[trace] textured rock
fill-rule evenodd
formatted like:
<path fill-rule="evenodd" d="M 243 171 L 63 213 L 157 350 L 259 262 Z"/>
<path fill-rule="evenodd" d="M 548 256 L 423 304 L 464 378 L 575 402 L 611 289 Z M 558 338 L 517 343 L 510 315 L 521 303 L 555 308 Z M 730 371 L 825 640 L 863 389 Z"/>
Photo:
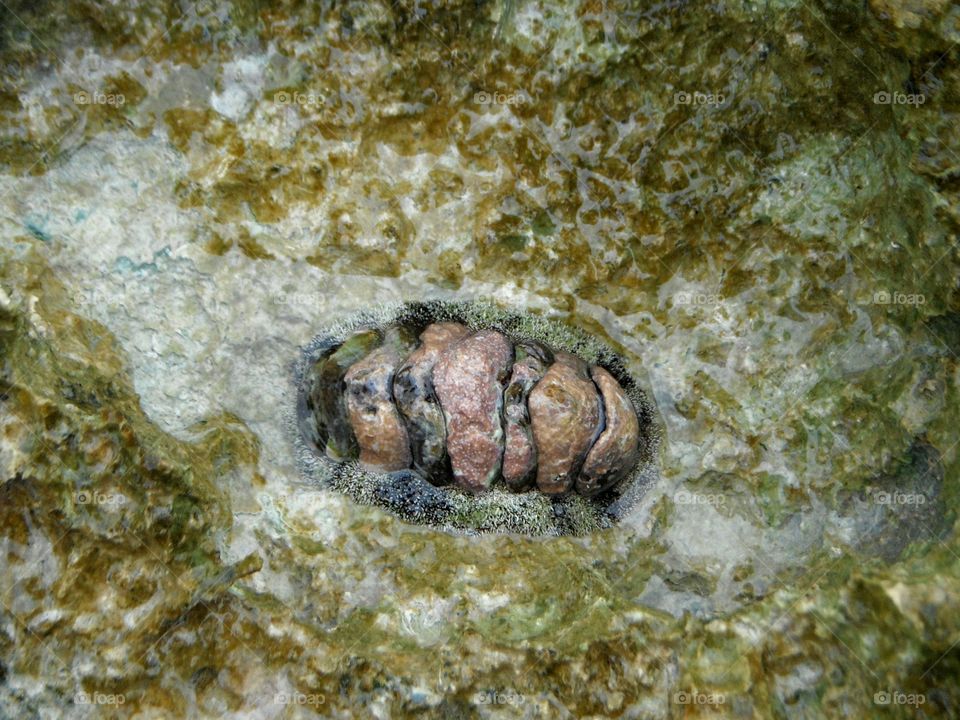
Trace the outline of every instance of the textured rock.
<path fill-rule="evenodd" d="M 457 323 L 435 323 L 428 326 L 420 335 L 420 345 L 401 365 L 394 378 L 394 397 L 409 437 L 414 469 L 432 484 L 443 485 L 451 479 L 449 457 L 446 450 L 446 433 L 444 417 L 435 392 L 432 379 L 433 368 L 443 351 L 469 333 L 468 327 Z"/>
<path fill-rule="evenodd" d="M 383 334 L 376 330 L 368 330 L 356 334 L 347 339 L 335 352 L 317 362 L 310 378 L 311 388 L 308 394 L 310 405 L 316 419 L 317 445 L 331 457 L 339 460 L 357 457 L 359 449 L 349 419 L 344 392 L 345 388 L 344 377 L 349 368 L 376 348 L 383 340 Z"/>
<path fill-rule="evenodd" d="M 587 363 L 567 352 L 558 352 L 554 363 L 530 393 L 528 404 L 534 440 L 538 451 L 537 486 L 543 493 L 556 494 L 568 492 L 572 487 L 587 454 L 603 427 L 603 411 L 601 399 L 590 377 Z"/>
<path fill-rule="evenodd" d="M 530 391 L 543 376 L 553 360 L 553 352 L 541 343 L 530 341 L 516 344 L 516 358 L 504 396 L 505 447 L 502 474 L 508 486 L 515 491 L 525 490 L 533 484 L 537 460 L 537 452 L 533 437 L 527 405 Z"/>
<path fill-rule="evenodd" d="M 950 516 L 956 517 L 960 404 L 957 229 L 960 219 L 958 2 L 936 0 L 800 3 L 657 3 L 629 9 L 598 3 L 460 3 L 426 8 L 396 3 L 212 3 L 186 3 L 181 23 L 161 3 L 6 3 L 36 36 L 8 16 L 3 24 L 3 299 L 35 305 L 0 323 L 4 422 L 24 425 L 24 441 L 2 440 L 3 611 L 0 716 L 282 714 L 338 717 L 415 714 L 535 716 L 545 700 L 569 717 L 715 715 L 855 717 L 957 715 L 960 624 L 960 535 L 954 525 L 910 544 L 902 561 L 870 560 L 877 542 L 854 549 L 878 522 L 900 539 L 896 506 L 878 505 L 864 486 L 885 471 L 898 474 L 915 438 L 938 447 Z M 303 492 L 279 419 L 289 407 L 285 367 L 306 331 L 418 288 L 429 297 L 505 287 L 510 301 L 546 308 L 641 355 L 658 396 L 667 445 L 651 500 L 683 486 L 724 492 L 725 510 L 657 501 L 640 515 L 657 527 L 598 534 L 587 542 L 505 543 L 406 531 L 364 510 Z M 463 87 L 464 73 L 498 53 L 508 56 L 477 90 L 529 89 L 522 103 L 483 105 Z M 75 482 L 122 483 L 133 504 L 69 507 Z M 47 273 L 22 284 L 13 259 L 46 258 L 69 286 L 61 297 Z M 124 707 L 78 707 L 75 693 L 98 690 L 127 694 Z M 917 86 L 925 105 L 875 104 L 874 94 Z M 77 89 L 126 93 L 123 105 L 72 104 Z M 874 692 L 920 693 L 925 706 L 877 708 Z M 925 294 L 925 308 L 872 302 L 875 292 Z M 677 106 L 677 92 L 727 93 L 722 105 Z M 265 570 L 247 578 L 230 564 L 248 550 L 263 556 Z M 725 297 L 676 304 L 677 294 L 704 282 Z M 323 705 L 279 706 L 276 693 L 323 693 Z M 75 309 L 99 324 L 76 326 L 60 302 L 77 291 L 87 299 Z M 83 456 L 102 434 L 120 437 L 104 461 Z M 193 425 L 222 408 L 237 416 L 216 431 Z M 261 449 L 261 462 L 232 469 L 234 455 Z M 308 99 L 278 100 L 274 89 L 308 92 Z M 708 577 L 709 595 L 677 578 Z M 705 708 L 695 695 L 717 691 L 725 698 Z M 571 571 L 590 575 L 584 584 L 556 582 Z M 648 82 L 653 64 L 675 88 Z M 297 301 L 276 302 L 293 286 L 305 292 Z M 209 482 L 220 501 L 190 486 Z M 230 437 L 245 422 L 250 440 Z"/>
<path fill-rule="evenodd" d="M 605 425 L 603 430 L 588 453 L 576 482 L 576 492 L 589 497 L 608 489 L 621 479 L 637 463 L 639 442 L 639 420 L 632 402 L 615 378 L 603 367 L 593 366 L 590 371 L 591 377 L 602 395 Z"/>
<path fill-rule="evenodd" d="M 488 489 L 499 473 L 502 464 L 504 435 L 501 417 L 504 385 L 512 363 L 513 350 L 510 341 L 498 331 L 482 330 L 465 338 L 443 352 L 434 369 L 433 378 L 435 389 L 443 411 L 447 429 L 447 448 L 455 481 L 462 488 L 475 492 Z"/>
<path fill-rule="evenodd" d="M 394 471 L 409 468 L 412 459 L 406 429 L 393 400 L 392 385 L 395 371 L 412 347 L 408 334 L 392 327 L 382 345 L 349 368 L 344 378 L 346 403 L 351 427 L 356 437 L 360 452 L 359 457 L 361 463 L 369 468 L 384 471 Z"/>

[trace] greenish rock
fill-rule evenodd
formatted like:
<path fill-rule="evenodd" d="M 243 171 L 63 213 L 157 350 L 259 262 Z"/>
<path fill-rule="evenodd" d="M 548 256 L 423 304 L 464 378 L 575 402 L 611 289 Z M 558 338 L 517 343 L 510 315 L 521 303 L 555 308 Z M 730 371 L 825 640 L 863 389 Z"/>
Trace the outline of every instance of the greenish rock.
<path fill-rule="evenodd" d="M 567 1 L 264 3 L 247 0 L 127 3 L 8 0 L 0 11 L 0 170 L 4 186 L 0 253 L 0 598 L 0 716 L 17 718 L 290 716 L 678 718 L 952 718 L 960 707 L 959 383 L 960 67 L 956 2 L 950 0 L 685 3 Z M 422 519 L 395 516 L 412 484 L 375 485 L 380 476 L 303 446 L 293 463 L 289 366 L 319 329 L 400 299 L 485 297 L 524 314 L 515 322 L 489 310 L 470 313 L 468 324 L 541 339 L 614 371 L 579 339 L 558 343 L 564 328 L 581 328 L 615 349 L 638 384 L 624 387 L 661 441 L 641 454 L 639 502 L 617 504 L 608 525 L 591 500 L 491 489 L 468 506 L 452 488 L 449 503 L 421 502 Z M 126 95 L 124 104 L 77 104 L 77 92 Z M 82 705 L 96 693 L 124 704 Z M 638 402 L 637 385 L 657 403 Z"/>

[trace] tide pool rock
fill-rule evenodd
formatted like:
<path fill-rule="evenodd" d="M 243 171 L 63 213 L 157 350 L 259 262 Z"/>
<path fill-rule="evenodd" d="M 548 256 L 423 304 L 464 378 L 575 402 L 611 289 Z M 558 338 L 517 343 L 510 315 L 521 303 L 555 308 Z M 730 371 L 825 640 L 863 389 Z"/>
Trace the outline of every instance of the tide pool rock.
<path fill-rule="evenodd" d="M 443 352 L 434 369 L 433 378 L 434 386 L 444 414 L 447 432 L 447 446 L 454 479 L 458 486 L 470 492 L 478 492 L 488 489 L 499 474 L 502 466 L 504 434 L 501 417 L 504 385 L 513 359 L 512 343 L 502 334 L 494 330 L 482 330 L 465 338 Z"/>
<path fill-rule="evenodd" d="M 515 350 L 516 358 L 504 396 L 505 447 L 502 474 L 507 485 L 514 491 L 523 491 L 532 486 L 537 463 L 537 450 L 531 429 L 528 408 L 528 399 L 530 391 L 543 376 L 554 359 L 552 351 L 542 343 L 528 341 L 517 343 Z"/>
<path fill-rule="evenodd" d="M 589 374 L 589 367 L 581 358 L 566 352 L 557 352 L 555 361 L 529 395 L 529 410 L 534 440 L 539 455 L 536 479 L 537 489 L 548 494 L 562 494 L 570 491 L 590 448 L 602 430 L 603 422 L 603 411 L 601 399 Z"/>
<path fill-rule="evenodd" d="M 394 402 L 392 388 L 395 371 L 412 347 L 412 343 L 408 333 L 391 328 L 382 345 L 351 366 L 344 376 L 344 391 L 350 424 L 359 446 L 359 460 L 366 467 L 383 471 L 395 471 L 409 468 L 412 460 L 407 432 Z"/>
<path fill-rule="evenodd" d="M 620 480 L 636 465 L 639 446 L 640 428 L 638 417 L 633 403 L 613 376 L 602 367 L 592 366 L 590 374 L 603 399 L 605 427 L 588 453 L 576 482 L 576 491 L 582 495 L 590 497 L 610 488 Z"/>
<path fill-rule="evenodd" d="M 446 447 L 446 430 L 444 417 L 434 387 L 432 377 L 433 369 L 440 356 L 449 346 L 465 337 L 470 331 L 460 323 L 432 323 L 420 334 L 420 345 L 401 365 L 395 374 L 393 391 L 397 407 L 404 422 L 409 437 L 414 469 L 433 485 L 444 485 L 451 481 L 451 469 Z"/>

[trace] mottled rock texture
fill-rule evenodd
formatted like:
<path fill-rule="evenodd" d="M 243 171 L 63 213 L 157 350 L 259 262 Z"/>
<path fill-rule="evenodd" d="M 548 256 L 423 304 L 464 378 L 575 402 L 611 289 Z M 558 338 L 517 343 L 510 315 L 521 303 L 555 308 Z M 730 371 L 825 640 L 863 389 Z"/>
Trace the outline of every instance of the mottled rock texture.
<path fill-rule="evenodd" d="M 602 429 L 603 411 L 601 399 L 589 374 L 589 368 L 583 360 L 569 353 L 558 352 L 554 363 L 531 392 L 529 398 L 529 410 L 534 439 L 539 454 L 536 481 L 538 489 L 549 494 L 561 494 L 572 490 L 577 475 L 590 448 Z"/>
<path fill-rule="evenodd" d="M 412 718 L 955 717 L 960 707 L 960 447 L 960 252 L 960 4 L 951 0 L 733 3 L 525 2 L 136 2 L 3 0 L 0 29 L 3 258 L 0 262 L 1 544 L 0 716 L 13 718 L 291 716 Z M 663 476 L 627 524 L 579 542 L 460 537 L 424 530 L 301 486 L 279 418 L 289 409 L 286 366 L 311 332 L 415 288 L 424 298 L 489 292 L 605 338 L 645 366 L 643 384 L 657 390 Z M 551 514 L 531 522 L 541 492 L 508 495 L 487 528 L 508 517 L 528 536 L 555 530 Z M 936 504 L 879 504 L 875 492 L 927 493 L 930 473 L 942 479 L 945 526 L 924 515 Z M 926 704 L 877 707 L 876 692 L 922 693 Z M 121 707 L 80 707 L 77 693 L 124 693 Z M 127 504 L 75 503 L 75 492 L 124 492 Z M 718 500 L 715 508 L 670 498 L 679 484 Z M 923 306 L 875 302 L 875 292 L 925 295 Z M 76 92 L 126 95 L 123 104 L 76 103 Z M 923 95 L 923 105 L 875 102 L 880 91 Z M 677 101 L 698 91 L 725 95 L 720 105 Z M 722 693 L 720 705 L 676 702 L 697 693 Z M 260 573 L 235 566 L 247 552 L 263 558 Z M 707 302 L 678 302 L 679 294 L 707 290 Z M 296 694 L 322 694 L 322 705 L 301 705 Z M 474 531 L 479 497 L 460 526 Z M 276 303 L 294 287 L 305 297 Z M 299 706 L 277 705 L 279 691 Z"/>
<path fill-rule="evenodd" d="M 508 486 L 515 491 L 525 490 L 533 484 L 537 461 L 537 450 L 533 437 L 527 405 L 529 394 L 536 383 L 542 378 L 553 359 L 553 352 L 541 343 L 531 342 L 519 342 L 515 348 L 516 358 L 504 396 L 505 447 L 502 474 Z"/>
<path fill-rule="evenodd" d="M 446 448 L 446 429 L 442 410 L 434 388 L 432 376 L 434 367 L 442 352 L 469 333 L 466 327 L 458 323 L 435 323 L 428 326 L 420 335 L 420 345 L 400 366 L 394 379 L 394 397 L 409 437 L 414 469 L 432 484 L 441 485 L 449 482 L 451 469 Z"/>
<path fill-rule="evenodd" d="M 359 446 L 359 458 L 361 463 L 370 468 L 385 471 L 394 471 L 409 468 L 412 460 L 407 432 L 393 399 L 393 378 L 397 368 L 411 348 L 409 337 L 392 328 L 383 344 L 364 358 L 351 366 L 344 377 L 346 404 L 351 425 Z"/>
<path fill-rule="evenodd" d="M 640 426 L 636 410 L 631 401 L 615 378 L 603 367 L 593 366 L 590 370 L 590 376 L 601 393 L 604 411 L 604 429 L 589 451 L 575 485 L 577 492 L 588 497 L 599 493 L 611 487 L 622 478 L 637 462 Z"/>
<path fill-rule="evenodd" d="M 478 492 L 489 488 L 500 472 L 503 455 L 503 429 L 501 415 L 504 385 L 512 363 L 513 351 L 510 341 L 501 333 L 491 330 L 482 330 L 471 335 L 446 350 L 437 362 L 433 375 L 434 385 L 443 410 L 447 429 L 447 446 L 454 478 L 459 487 L 472 492 Z"/>

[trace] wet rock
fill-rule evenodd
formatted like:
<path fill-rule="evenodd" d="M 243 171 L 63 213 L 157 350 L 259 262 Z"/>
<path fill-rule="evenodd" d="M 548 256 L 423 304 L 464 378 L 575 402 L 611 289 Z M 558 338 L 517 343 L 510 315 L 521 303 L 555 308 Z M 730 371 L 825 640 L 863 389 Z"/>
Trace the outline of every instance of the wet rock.
<path fill-rule="evenodd" d="M 591 378 L 601 393 L 604 410 L 604 429 L 588 453 L 576 482 L 576 491 L 588 497 L 595 495 L 613 486 L 636 464 L 638 458 L 639 438 L 639 420 L 632 402 L 615 378 L 603 367 L 593 366 L 590 371 Z"/>
<path fill-rule="evenodd" d="M 382 345 L 350 367 L 344 377 L 346 405 L 351 426 L 359 447 L 359 460 L 367 468 L 388 472 L 409 468 L 412 459 L 406 429 L 393 401 L 392 385 L 395 371 L 414 345 L 409 333 L 397 328 L 390 328 Z"/>
<path fill-rule="evenodd" d="M 871 479 L 865 490 L 846 493 L 844 514 L 857 519 L 856 546 L 865 554 L 881 558 L 886 562 L 893 562 L 900 558 L 912 543 L 944 538 L 948 535 L 952 524 L 948 517 L 943 495 L 944 467 L 942 457 L 935 447 L 921 439 L 916 439 L 892 473 L 884 473 Z"/>
<path fill-rule="evenodd" d="M 533 437 L 527 404 L 530 391 L 543 376 L 554 359 L 552 351 L 541 343 L 529 341 L 516 344 L 516 358 L 504 396 L 505 447 L 502 474 L 508 486 L 515 491 L 522 491 L 532 486 L 537 463 L 537 452 Z"/>
<path fill-rule="evenodd" d="M 488 489 L 500 472 L 502 462 L 504 435 L 501 417 L 504 385 L 512 364 L 513 349 L 509 340 L 498 331 L 484 329 L 465 338 L 443 352 L 434 369 L 433 378 L 434 386 L 443 411 L 447 430 L 447 448 L 455 481 L 462 488 L 475 492 Z"/>
<path fill-rule="evenodd" d="M 345 388 L 344 377 L 348 369 L 375 349 L 383 340 L 383 334 L 377 330 L 367 330 L 351 336 L 333 353 L 317 362 L 309 380 L 311 387 L 308 393 L 308 402 L 316 422 L 316 445 L 334 459 L 340 460 L 356 458 L 360 449 L 350 423 L 344 392 Z"/>
<path fill-rule="evenodd" d="M 588 365 L 580 358 L 565 352 L 558 352 L 554 363 L 530 393 L 528 404 L 534 440 L 538 451 L 537 488 L 548 494 L 561 494 L 571 490 L 587 454 L 603 427 L 603 414 L 602 401 L 590 377 Z"/>
<path fill-rule="evenodd" d="M 403 420 L 409 437 L 414 469 L 435 486 L 445 484 L 451 480 L 450 462 L 446 449 L 446 431 L 444 417 L 434 389 L 432 377 L 433 368 L 443 351 L 469 333 L 468 328 L 458 323 L 435 323 L 428 326 L 420 335 L 420 345 L 402 364 L 395 374 L 393 390 L 397 407 Z"/>

